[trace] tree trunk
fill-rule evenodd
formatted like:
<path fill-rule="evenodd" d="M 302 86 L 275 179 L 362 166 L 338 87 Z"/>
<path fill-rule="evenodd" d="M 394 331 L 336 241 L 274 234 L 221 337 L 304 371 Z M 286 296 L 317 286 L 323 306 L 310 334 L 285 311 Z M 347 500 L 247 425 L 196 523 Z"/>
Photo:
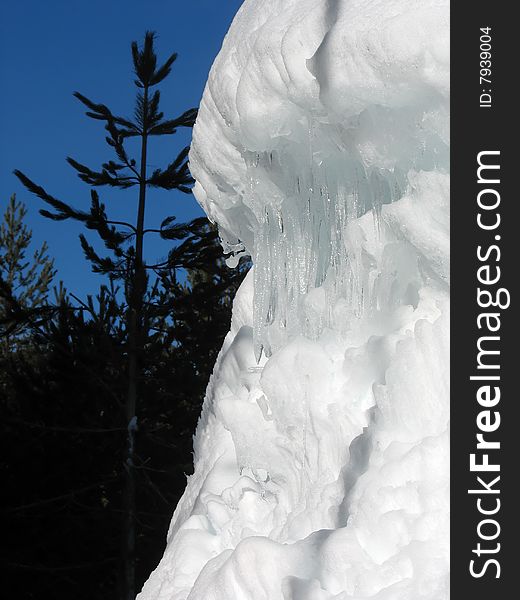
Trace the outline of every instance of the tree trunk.
<path fill-rule="evenodd" d="M 147 129 L 146 117 L 148 109 L 148 87 L 144 87 L 143 126 L 141 153 L 138 215 L 136 231 L 136 249 L 133 278 L 130 293 L 128 323 L 128 386 L 126 406 L 127 432 L 127 442 L 125 468 L 125 513 L 124 536 L 124 587 L 123 600 L 134 600 L 136 592 L 135 585 L 136 507 L 135 455 L 136 443 L 136 436 L 138 428 L 137 405 L 140 363 L 143 348 L 142 313 L 143 304 L 147 286 L 145 268 L 143 258 L 143 246 L 146 191 Z"/>

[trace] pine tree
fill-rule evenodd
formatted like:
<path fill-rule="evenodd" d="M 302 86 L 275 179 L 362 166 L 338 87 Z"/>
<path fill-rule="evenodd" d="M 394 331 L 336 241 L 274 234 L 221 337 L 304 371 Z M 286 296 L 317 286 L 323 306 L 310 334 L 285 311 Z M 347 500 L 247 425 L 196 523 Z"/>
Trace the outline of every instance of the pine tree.
<path fill-rule="evenodd" d="M 108 276 L 111 281 L 122 281 L 124 291 L 126 322 L 127 388 L 125 403 L 127 434 L 125 464 L 126 475 L 124 544 L 125 552 L 124 599 L 131 600 L 135 597 L 136 489 L 136 436 L 138 429 L 138 411 L 143 375 L 144 349 L 160 326 L 165 314 L 171 309 L 171 302 L 164 293 L 159 292 L 158 281 L 177 281 L 178 269 L 203 268 L 214 252 L 216 232 L 208 233 L 205 217 L 179 225 L 173 216 L 167 216 L 157 228 L 145 229 L 145 220 L 147 193 L 150 188 L 181 191 L 189 195 L 193 181 L 187 165 L 188 147 L 183 148 L 174 160 L 164 168 L 147 172 L 147 158 L 149 143 L 154 136 L 174 135 L 179 127 L 192 127 L 197 113 L 193 107 L 174 119 L 166 119 L 159 108 L 160 92 L 156 88 L 170 73 L 177 56 L 172 53 L 160 67 L 154 48 L 154 33 L 147 32 L 141 49 L 135 41 L 131 47 L 137 89 L 133 119 L 117 116 L 104 104 L 95 102 L 78 92 L 73 95 L 87 108 L 86 116 L 105 124 L 106 142 L 115 154 L 114 159 L 103 163 L 99 169 L 93 169 L 70 157 L 66 159 L 83 181 L 91 186 L 90 210 L 84 211 L 53 197 L 19 170 L 14 172 L 27 189 L 42 199 L 51 208 L 39 210 L 43 216 L 56 221 L 74 220 L 83 223 L 86 228 L 96 232 L 109 254 L 102 257 L 84 235 L 80 235 L 81 246 L 94 271 Z M 102 186 L 123 189 L 137 188 L 136 220 L 132 223 L 110 219 L 96 189 Z M 165 260 L 147 263 L 144 257 L 144 238 L 153 232 L 176 243 Z M 126 141 L 136 137 L 140 143 L 140 155 L 135 158 L 128 153 Z M 150 283 L 150 274 L 156 277 L 155 281 Z"/>
<path fill-rule="evenodd" d="M 55 273 L 54 262 L 48 255 L 48 248 L 45 242 L 31 254 L 32 232 L 24 222 L 27 212 L 24 204 L 16 199 L 16 195 L 12 194 L 3 216 L 3 221 L 0 227 L 0 325 L 5 328 L 4 347 L 9 347 L 23 331 L 23 325 L 9 318 L 10 313 L 17 307 L 29 312 L 42 306 L 45 302 Z"/>
<path fill-rule="evenodd" d="M 121 399 L 125 396 L 126 333 L 125 312 L 116 288 L 101 286 L 99 294 L 79 301 L 82 310 L 74 310 L 66 301 L 31 330 L 24 343 L 25 351 L 0 358 L 0 373 L 5 387 L 0 390 L 0 469 L 7 520 L 5 550 L 0 559 L 11 565 L 5 584 L 18 597 L 51 597 L 61 600 L 113 599 L 116 585 L 123 503 L 121 481 L 125 480 L 122 459 L 126 430 L 121 418 Z M 191 269 L 181 281 L 162 279 L 154 289 L 155 299 L 169 308 L 161 319 L 157 318 L 143 354 L 143 375 L 140 388 L 141 402 L 139 414 L 139 441 L 135 456 L 137 502 L 136 589 L 144 583 L 162 555 L 171 512 L 186 487 L 186 476 L 192 473 L 192 437 L 215 360 L 230 325 L 232 299 L 248 264 L 229 270 L 216 243 L 204 269 Z"/>

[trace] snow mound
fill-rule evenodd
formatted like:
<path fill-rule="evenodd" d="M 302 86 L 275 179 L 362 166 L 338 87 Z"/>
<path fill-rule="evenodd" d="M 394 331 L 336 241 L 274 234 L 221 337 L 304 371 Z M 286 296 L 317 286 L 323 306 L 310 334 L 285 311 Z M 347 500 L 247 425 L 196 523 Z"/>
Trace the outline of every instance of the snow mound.
<path fill-rule="evenodd" d="M 441 600 L 448 598 L 449 499 L 448 446 L 449 326 L 449 9 L 446 0 L 246 0 L 236 17 L 209 76 L 195 130 L 190 162 L 196 182 L 195 195 L 211 219 L 217 222 L 231 263 L 247 252 L 255 263 L 235 298 L 232 323 L 210 381 L 195 438 L 195 471 L 173 516 L 165 555 L 138 597 L 142 600 Z"/>

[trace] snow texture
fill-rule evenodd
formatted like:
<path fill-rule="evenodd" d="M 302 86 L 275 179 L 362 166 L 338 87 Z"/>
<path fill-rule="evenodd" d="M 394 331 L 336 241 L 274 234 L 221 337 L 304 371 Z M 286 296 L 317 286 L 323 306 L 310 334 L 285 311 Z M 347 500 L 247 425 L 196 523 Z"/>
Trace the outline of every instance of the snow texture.
<path fill-rule="evenodd" d="M 209 76 L 195 130 L 190 162 L 196 182 L 195 195 L 211 219 L 217 222 L 231 263 L 247 252 L 255 263 L 235 298 L 232 323 L 209 384 L 194 443 L 195 471 L 173 516 L 164 557 L 139 596 L 139 600 L 439 600 L 448 598 L 449 534 L 449 399 L 449 9 L 447 0 L 246 0 L 235 18 Z"/>

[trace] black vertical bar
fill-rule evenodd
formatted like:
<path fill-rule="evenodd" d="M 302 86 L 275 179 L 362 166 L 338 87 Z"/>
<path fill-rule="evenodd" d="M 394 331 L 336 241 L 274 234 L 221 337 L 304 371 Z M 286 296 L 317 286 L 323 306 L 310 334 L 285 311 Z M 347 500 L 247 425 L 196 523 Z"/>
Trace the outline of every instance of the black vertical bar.
<path fill-rule="evenodd" d="M 520 433 L 516 416 L 520 400 L 514 377 L 520 375 L 517 338 L 520 334 L 516 296 L 512 288 L 516 278 L 520 241 L 517 224 L 519 192 L 512 187 L 520 167 L 514 165 L 519 150 L 512 148 L 513 136 L 518 137 L 515 95 L 519 70 L 516 64 L 520 31 L 512 13 L 512 3 L 483 1 L 463 2 L 459 0 L 451 5 L 451 80 L 452 84 L 451 127 L 452 131 L 451 246 L 452 268 L 451 428 L 451 546 L 452 598 L 473 600 L 507 598 L 506 591 L 513 590 L 520 569 L 516 564 L 516 531 L 518 527 L 518 501 L 514 488 L 520 479 L 518 465 Z M 483 168 L 478 177 L 479 157 L 481 163 L 499 168 Z M 471 455 L 474 455 L 475 470 L 471 471 Z M 495 470 L 486 471 L 486 460 Z M 497 305 L 484 307 L 490 301 Z"/>

